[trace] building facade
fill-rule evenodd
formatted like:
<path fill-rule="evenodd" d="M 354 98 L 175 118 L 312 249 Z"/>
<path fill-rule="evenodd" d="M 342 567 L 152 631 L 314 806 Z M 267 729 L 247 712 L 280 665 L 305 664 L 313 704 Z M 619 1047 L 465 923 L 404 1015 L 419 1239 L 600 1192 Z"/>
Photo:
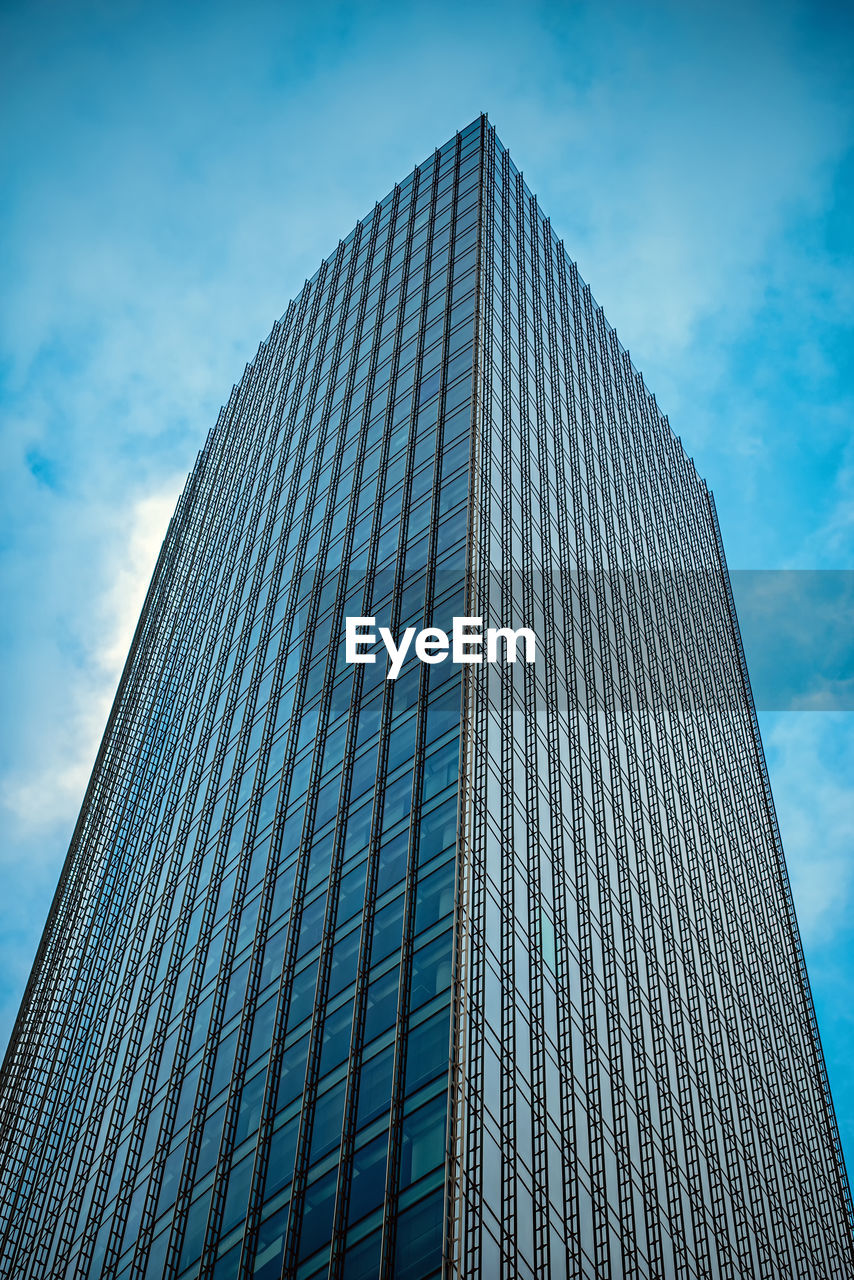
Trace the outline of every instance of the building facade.
<path fill-rule="evenodd" d="M 1 1075 L 0 1273 L 14 1277 L 419 1280 L 431 1277 L 840 1278 L 854 1275 L 850 1200 L 712 499 L 485 117 L 444 145 L 372 210 L 306 284 L 246 369 L 197 460 L 166 535 Z M 394 681 L 383 662 L 347 662 L 344 619 L 357 615 L 399 634 L 465 616 L 535 631 L 536 662 L 407 661 Z"/>

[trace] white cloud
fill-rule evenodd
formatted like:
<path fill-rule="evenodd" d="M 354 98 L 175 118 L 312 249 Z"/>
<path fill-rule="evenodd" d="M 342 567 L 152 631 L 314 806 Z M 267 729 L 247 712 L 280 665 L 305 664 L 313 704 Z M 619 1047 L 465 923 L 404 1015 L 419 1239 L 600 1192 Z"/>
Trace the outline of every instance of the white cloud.
<path fill-rule="evenodd" d="M 0 779 L 0 802 L 23 839 L 70 822 L 80 804 L 162 540 L 180 488 L 175 479 L 157 491 L 137 498 L 124 518 L 115 519 L 99 571 L 102 582 L 100 594 L 81 604 L 66 622 L 74 642 L 54 649 L 52 663 L 47 669 L 35 668 L 32 676 L 48 683 L 53 697 L 38 719 L 39 750 Z"/>
<path fill-rule="evenodd" d="M 645 7 L 643 23 L 632 5 L 565 10 L 557 23 L 560 54 L 580 65 L 558 92 L 559 106 L 542 132 L 532 126 L 526 148 L 532 181 L 554 219 L 559 205 L 570 222 L 565 228 L 567 244 L 626 342 L 646 360 L 666 364 L 690 346 L 704 317 L 725 310 L 729 328 L 734 329 L 763 300 L 767 254 L 778 251 L 792 213 L 813 213 L 824 206 L 837 159 L 845 150 L 850 129 L 850 112 L 827 89 L 838 71 L 828 50 L 821 62 L 803 57 L 803 12 L 798 5 L 780 4 L 773 13 L 761 6 L 660 4 Z M 541 95 L 552 92 L 548 66 Z"/>
<path fill-rule="evenodd" d="M 854 544 L 854 442 L 851 438 L 851 424 L 854 419 L 854 400 L 847 405 L 845 429 L 847 440 L 834 479 L 832 488 L 825 505 L 824 521 L 810 534 L 804 549 L 804 555 L 814 564 L 817 560 L 832 565 L 850 565 Z"/>
<path fill-rule="evenodd" d="M 117 679 L 127 655 L 145 595 L 168 524 L 176 503 L 179 486 L 177 479 L 158 492 L 139 498 L 131 511 L 125 543 L 114 556 L 115 562 L 110 584 L 99 608 L 102 619 L 93 655 L 93 659 L 106 678 Z"/>

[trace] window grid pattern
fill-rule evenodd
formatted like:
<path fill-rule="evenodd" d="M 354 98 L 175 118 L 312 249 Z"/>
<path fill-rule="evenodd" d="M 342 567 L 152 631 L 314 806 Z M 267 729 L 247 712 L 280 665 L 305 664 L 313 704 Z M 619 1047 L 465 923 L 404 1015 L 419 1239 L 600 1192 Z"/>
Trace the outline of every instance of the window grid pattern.
<path fill-rule="evenodd" d="M 409 662 L 393 683 L 382 664 L 354 668 L 343 661 L 343 618 L 368 612 L 395 629 L 449 620 L 464 604 L 481 125 L 475 122 L 394 189 L 319 268 L 247 367 L 199 457 L 166 536 L 4 1069 L 2 1269 L 20 1276 L 427 1276 L 440 1274 L 444 1228 L 461 693 L 459 669 Z"/>
<path fill-rule="evenodd" d="M 854 1268 L 847 1189 L 712 498 L 494 132 L 485 134 L 468 611 L 494 626 L 532 626 L 541 643 L 542 661 L 474 668 L 467 696 L 461 846 L 450 1263 L 455 1274 L 515 1277 L 844 1277 Z"/>
<path fill-rule="evenodd" d="M 0 1270 L 23 1278 L 428 1280 L 436 1276 L 843 1277 L 852 1273 L 850 1202 L 712 498 L 494 132 L 481 117 L 395 187 L 308 280 L 233 389 L 182 493 L 156 567 L 3 1069 L 0 1091 Z M 343 618 L 357 613 L 400 632 L 473 614 L 489 625 L 533 627 L 539 660 L 468 668 L 409 660 L 391 682 L 384 662 L 352 667 L 343 660 Z"/>

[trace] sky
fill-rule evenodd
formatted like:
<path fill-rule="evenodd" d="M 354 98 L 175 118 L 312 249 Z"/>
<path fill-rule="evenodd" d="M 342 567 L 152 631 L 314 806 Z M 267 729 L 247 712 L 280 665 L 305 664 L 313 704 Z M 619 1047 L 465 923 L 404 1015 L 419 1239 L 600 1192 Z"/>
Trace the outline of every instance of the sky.
<path fill-rule="evenodd" d="M 607 3 L 252 3 L 7 3 L 0 5 L 0 623 L 0 1046 L 11 1029 L 153 564 L 182 483 L 223 400 L 289 300 L 377 198 L 479 112 L 486 111 L 715 496 L 756 685 L 763 737 L 844 1148 L 854 1169 L 854 725 L 849 609 L 830 607 L 833 652 L 847 653 L 813 698 L 808 687 L 817 641 L 798 650 L 800 686 L 781 695 L 761 683 L 778 650 L 750 583 L 836 582 L 839 601 L 850 600 L 854 557 L 854 273 L 851 260 L 854 183 L 854 8 L 826 3 Z M 796 591 L 787 613 L 808 628 L 813 610 Z"/>

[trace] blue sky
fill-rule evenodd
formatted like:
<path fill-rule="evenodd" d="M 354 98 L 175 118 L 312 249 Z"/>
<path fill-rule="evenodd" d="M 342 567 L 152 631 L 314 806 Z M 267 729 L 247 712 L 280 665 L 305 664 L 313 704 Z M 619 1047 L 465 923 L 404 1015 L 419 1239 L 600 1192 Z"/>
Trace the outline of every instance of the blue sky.
<path fill-rule="evenodd" d="M 854 205 L 854 20 L 845 6 L 797 3 L 367 4 L 7 4 L 0 14 L 0 156 L 5 177 L 0 201 L 0 486 L 0 632 L 3 732 L 0 741 L 0 1040 L 6 1042 L 155 556 L 178 491 L 222 400 L 291 296 L 377 197 L 479 111 L 486 110 L 714 492 L 733 569 L 854 570 L 854 418 L 852 216 Z M 844 1145 L 854 1157 L 854 711 L 788 709 L 762 713 L 763 732 Z M 762 627 L 749 636 L 748 655 L 761 663 Z"/>

